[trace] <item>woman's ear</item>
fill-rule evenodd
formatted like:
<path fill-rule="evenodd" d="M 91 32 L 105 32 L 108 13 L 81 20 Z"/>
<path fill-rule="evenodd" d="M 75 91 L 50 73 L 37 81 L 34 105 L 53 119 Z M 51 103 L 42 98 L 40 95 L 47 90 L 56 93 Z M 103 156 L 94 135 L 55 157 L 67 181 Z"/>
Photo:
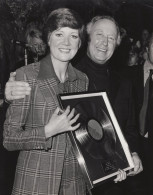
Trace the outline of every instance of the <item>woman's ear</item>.
<path fill-rule="evenodd" d="M 80 39 L 79 46 L 80 49 L 82 43 Z"/>
<path fill-rule="evenodd" d="M 50 45 L 50 40 L 51 34 L 49 33 L 47 38 L 48 46 Z"/>

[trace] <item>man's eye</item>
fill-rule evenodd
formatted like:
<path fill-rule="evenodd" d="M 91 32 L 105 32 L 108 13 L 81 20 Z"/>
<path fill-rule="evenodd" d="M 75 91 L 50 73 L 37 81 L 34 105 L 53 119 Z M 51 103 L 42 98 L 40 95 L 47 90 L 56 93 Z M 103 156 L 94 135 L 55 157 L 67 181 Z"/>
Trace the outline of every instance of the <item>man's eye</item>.
<path fill-rule="evenodd" d="M 103 34 L 99 33 L 98 32 L 97 36 L 103 36 Z"/>
<path fill-rule="evenodd" d="M 107 38 L 111 41 L 114 41 L 116 39 L 113 37 L 109 37 Z"/>

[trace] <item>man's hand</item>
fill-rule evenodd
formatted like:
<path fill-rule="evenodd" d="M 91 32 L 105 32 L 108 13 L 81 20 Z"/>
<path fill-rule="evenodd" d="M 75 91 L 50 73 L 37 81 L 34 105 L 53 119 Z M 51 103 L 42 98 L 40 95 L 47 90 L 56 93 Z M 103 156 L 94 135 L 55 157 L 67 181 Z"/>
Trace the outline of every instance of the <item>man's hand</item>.
<path fill-rule="evenodd" d="M 10 72 L 10 77 L 7 83 L 6 82 L 5 91 L 5 96 L 6 100 L 10 101 L 12 100 L 24 98 L 25 96 L 30 94 L 31 88 L 30 88 L 28 83 L 20 81 L 15 81 L 16 72 L 12 72 L 11 74 Z"/>
<path fill-rule="evenodd" d="M 130 171 L 127 175 L 128 176 L 133 176 L 143 171 L 143 168 L 142 163 L 137 153 L 135 152 L 133 152 L 132 155 L 133 160 L 134 164 L 134 168 L 135 169 L 131 170 Z"/>
<path fill-rule="evenodd" d="M 115 179 L 114 180 L 115 183 L 120 182 L 126 179 L 127 175 L 125 171 L 124 170 L 120 170 L 119 168 L 118 172 L 119 170 L 119 173 Z"/>

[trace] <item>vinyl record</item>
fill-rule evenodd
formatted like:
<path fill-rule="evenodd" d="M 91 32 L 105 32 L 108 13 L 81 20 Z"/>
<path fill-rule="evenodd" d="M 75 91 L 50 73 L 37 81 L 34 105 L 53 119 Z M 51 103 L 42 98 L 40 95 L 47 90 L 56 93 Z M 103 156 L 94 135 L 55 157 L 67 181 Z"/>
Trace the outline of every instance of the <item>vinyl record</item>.
<path fill-rule="evenodd" d="M 115 151 L 116 137 L 115 133 L 114 128 L 108 116 L 102 107 L 103 106 L 98 106 L 97 107 L 96 102 L 86 101 L 81 101 L 74 106 L 77 113 L 80 113 L 79 121 L 77 122 L 80 122 L 80 128 L 76 131 L 75 132 L 76 138 L 80 144 L 91 157 L 95 159 L 108 159 L 112 158 Z"/>

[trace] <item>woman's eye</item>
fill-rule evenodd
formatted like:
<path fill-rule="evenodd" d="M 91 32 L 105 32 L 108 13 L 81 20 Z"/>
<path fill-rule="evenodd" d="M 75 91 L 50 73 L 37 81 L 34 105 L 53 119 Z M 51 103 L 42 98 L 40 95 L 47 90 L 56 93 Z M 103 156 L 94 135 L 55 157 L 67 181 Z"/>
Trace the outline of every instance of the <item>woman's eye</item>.
<path fill-rule="evenodd" d="M 72 38 L 77 39 L 78 37 L 78 35 L 72 35 Z"/>
<path fill-rule="evenodd" d="M 62 35 L 62 33 L 57 33 L 55 34 L 57 37 L 61 37 Z"/>

